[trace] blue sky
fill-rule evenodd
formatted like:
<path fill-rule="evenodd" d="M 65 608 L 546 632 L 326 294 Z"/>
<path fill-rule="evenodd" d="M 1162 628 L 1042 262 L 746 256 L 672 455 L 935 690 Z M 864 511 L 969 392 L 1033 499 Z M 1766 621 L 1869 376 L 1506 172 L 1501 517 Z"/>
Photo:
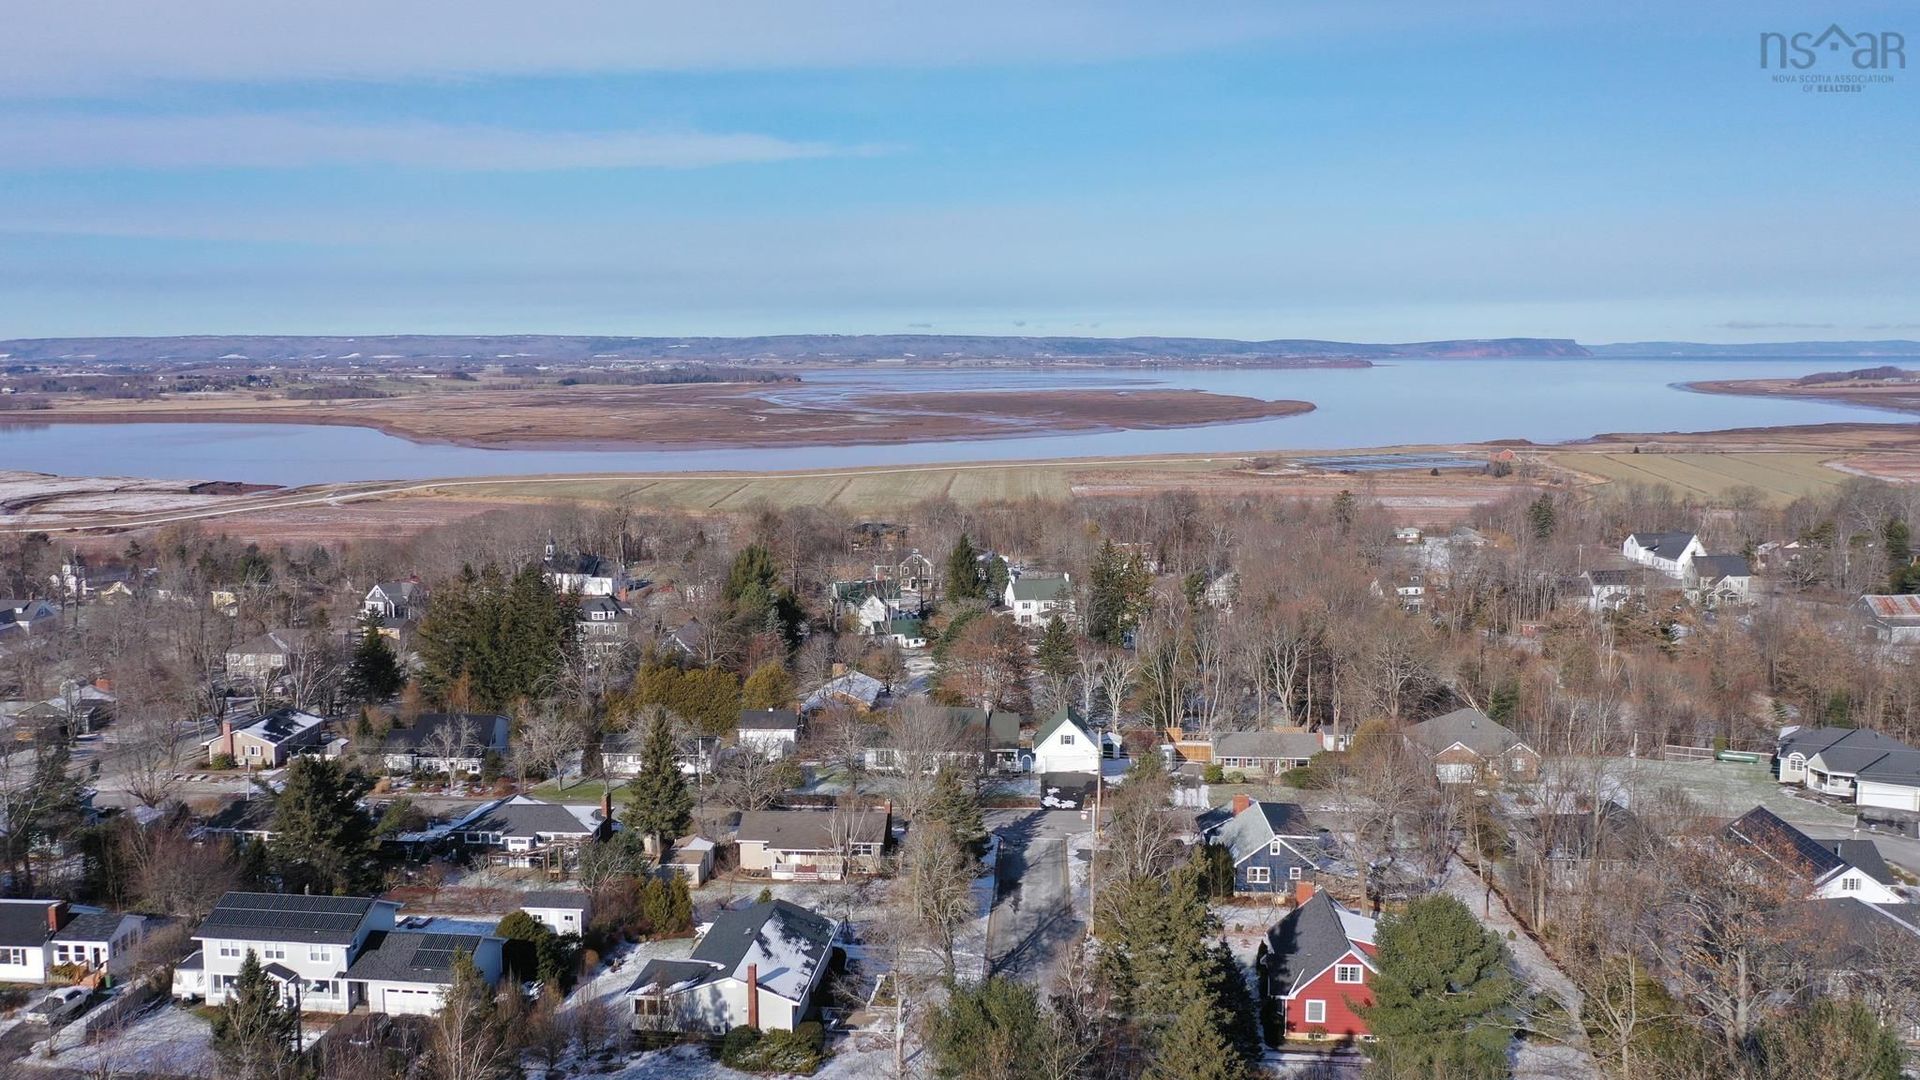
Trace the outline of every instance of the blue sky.
<path fill-rule="evenodd" d="M 1920 337 L 1920 67 L 1857 94 L 1816 94 L 1773 83 L 1757 64 L 1762 30 L 1901 30 L 1920 47 L 1912 6 L 1850 4 L 1607 5 L 1513 3 L 981 2 L 948 6 L 862 0 L 676 5 L 588 0 L 561 3 L 225 0 L 76 0 L 17 11 L 0 80 L 0 336 L 168 333 L 570 332 L 624 334 L 887 332 L 1200 335 L 1385 340 L 1520 335 L 1717 341 Z"/>

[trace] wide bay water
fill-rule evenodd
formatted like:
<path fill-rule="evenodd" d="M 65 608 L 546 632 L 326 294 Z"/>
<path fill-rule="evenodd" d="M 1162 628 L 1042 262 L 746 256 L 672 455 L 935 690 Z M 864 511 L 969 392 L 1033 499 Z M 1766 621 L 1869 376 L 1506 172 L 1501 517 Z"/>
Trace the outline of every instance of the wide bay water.
<path fill-rule="evenodd" d="M 1548 444 L 1609 432 L 1652 432 L 1853 421 L 1901 422 L 1904 414 L 1814 401 L 1691 393 L 1677 384 L 1706 379 L 1782 377 L 1901 361 L 1897 358 L 1829 359 L 1583 359 L 1395 360 L 1364 369 L 1256 369 L 835 371 L 809 374 L 804 384 L 778 391 L 784 397 L 816 401 L 875 390 L 1037 389 L 1151 386 L 1314 402 L 1315 412 L 1288 418 L 1165 430 L 1104 432 L 967 441 L 765 449 L 578 450 L 477 448 L 413 442 L 370 429 L 273 423 L 0 424 L 0 468 L 85 476 L 124 476 L 285 484 L 551 473 L 809 469 L 967 461 L 1363 447 L 1521 438 Z"/>

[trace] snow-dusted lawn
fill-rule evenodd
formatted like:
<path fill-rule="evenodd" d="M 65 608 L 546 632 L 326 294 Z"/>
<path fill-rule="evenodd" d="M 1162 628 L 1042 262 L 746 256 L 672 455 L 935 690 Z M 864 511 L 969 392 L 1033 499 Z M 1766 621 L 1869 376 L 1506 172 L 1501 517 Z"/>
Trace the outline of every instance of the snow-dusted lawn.
<path fill-rule="evenodd" d="M 31 1053 L 22 1057 L 18 1064 L 100 1074 L 124 1074 L 136 1071 L 187 1076 L 212 1076 L 215 1070 L 210 1024 L 190 1010 L 163 1001 L 139 1015 L 107 1039 L 65 1051 L 50 1059 Z"/>

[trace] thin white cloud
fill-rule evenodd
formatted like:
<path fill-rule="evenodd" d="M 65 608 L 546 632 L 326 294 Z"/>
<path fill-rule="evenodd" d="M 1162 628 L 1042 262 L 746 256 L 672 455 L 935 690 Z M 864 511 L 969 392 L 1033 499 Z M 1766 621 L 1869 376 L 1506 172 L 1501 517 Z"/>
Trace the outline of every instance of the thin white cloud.
<path fill-rule="evenodd" d="M 73 168 L 296 168 L 322 166 L 408 167 L 470 171 L 526 171 L 607 168 L 685 168 L 780 161 L 874 151 L 866 148 L 793 141 L 762 134 L 673 131 L 550 132 L 463 125 L 347 122 L 305 115 L 254 114 L 110 116 L 0 113 L 0 169 Z"/>

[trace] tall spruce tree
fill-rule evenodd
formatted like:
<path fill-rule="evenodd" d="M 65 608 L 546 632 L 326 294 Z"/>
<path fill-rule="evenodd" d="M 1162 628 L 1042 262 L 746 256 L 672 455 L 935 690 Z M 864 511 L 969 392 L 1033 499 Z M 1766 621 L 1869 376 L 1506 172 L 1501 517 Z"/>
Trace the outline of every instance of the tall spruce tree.
<path fill-rule="evenodd" d="M 1235 1051 L 1223 1033 L 1217 1007 L 1205 997 L 1195 997 L 1182 1006 L 1159 1036 L 1152 1061 L 1145 1073 L 1146 1080 L 1242 1080 L 1249 1075 L 1245 1060 Z"/>
<path fill-rule="evenodd" d="M 280 989 L 266 973 L 257 955 L 250 948 L 241 964 L 231 996 L 212 1021 L 212 1044 L 221 1064 L 222 1074 L 241 1080 L 274 1080 L 292 1071 L 297 1020 L 282 1000 Z"/>
<path fill-rule="evenodd" d="M 1060 614 L 1055 612 L 1049 620 L 1036 650 L 1037 665 L 1042 673 L 1063 685 L 1072 679 L 1078 670 L 1078 658 L 1073 635 Z"/>
<path fill-rule="evenodd" d="M 364 702 L 382 701 L 399 692 L 406 682 L 405 673 L 374 618 L 365 621 L 360 639 L 350 660 L 348 675 L 348 690 L 353 697 Z"/>
<path fill-rule="evenodd" d="M 680 769 L 666 710 L 657 708 L 652 711 L 642 749 L 640 772 L 628 786 L 627 827 L 647 840 L 650 854 L 657 856 L 676 839 L 684 835 L 690 827 L 693 800 Z"/>
<path fill-rule="evenodd" d="M 977 857 L 984 852 L 987 836 L 983 813 L 977 795 L 954 768 L 942 767 L 937 771 L 927 800 L 920 812 L 920 818 L 942 825 L 960 845 Z"/>
<path fill-rule="evenodd" d="M 274 799 L 273 832 L 267 844 L 270 862 L 285 891 L 345 895 L 365 893 L 378 885 L 376 825 L 358 803 L 370 786 L 363 777 L 344 768 L 339 761 L 299 755 L 287 769 L 284 786 Z"/>
<path fill-rule="evenodd" d="M 985 591 L 978 562 L 978 555 L 967 534 L 962 532 L 949 554 L 945 570 L 945 587 L 947 600 L 957 602 L 978 601 L 984 597 Z"/>
<path fill-rule="evenodd" d="M 1507 1052 L 1513 1033 L 1510 1009 L 1516 993 L 1503 943 L 1480 925 L 1460 899 L 1441 894 L 1415 899 L 1402 914 L 1383 918 L 1376 933 L 1378 973 L 1372 984 L 1374 1004 L 1361 1009 L 1376 1040 L 1374 1057 L 1379 1075 L 1392 1078 L 1442 1075 L 1469 1080 L 1507 1077 Z"/>

